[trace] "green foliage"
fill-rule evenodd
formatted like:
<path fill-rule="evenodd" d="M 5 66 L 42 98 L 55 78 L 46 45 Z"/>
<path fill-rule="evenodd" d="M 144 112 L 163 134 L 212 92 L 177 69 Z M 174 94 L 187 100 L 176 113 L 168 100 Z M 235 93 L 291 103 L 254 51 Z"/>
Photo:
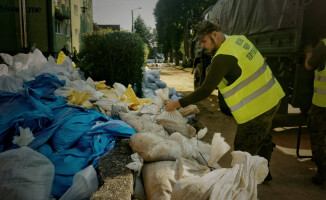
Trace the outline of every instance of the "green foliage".
<path fill-rule="evenodd" d="M 147 45 L 147 46 L 149 50 L 149 55 L 152 59 L 156 50 L 154 48 L 156 40 L 154 29 L 152 34 L 151 32 L 151 27 L 147 26 L 146 25 L 143 19 L 142 19 L 139 14 L 134 23 L 134 27 L 135 33 L 139 35 Z"/>
<path fill-rule="evenodd" d="M 150 31 L 150 27 L 147 27 L 144 21 L 140 16 L 139 14 L 138 16 L 134 22 L 134 27 L 135 33 L 139 35 L 147 45 L 150 45 L 150 40 L 152 36 L 151 35 Z"/>
<path fill-rule="evenodd" d="M 217 2 L 215 0 L 158 0 L 158 1 L 154 10 L 154 14 L 156 21 L 156 27 L 158 35 L 158 43 L 163 45 L 164 54 L 166 54 L 173 49 L 175 52 L 179 52 L 181 47 L 180 43 L 181 44 L 184 38 L 184 31 L 186 23 L 189 18 L 193 19 L 195 21 L 199 21 L 202 13 L 210 6 Z"/>
<path fill-rule="evenodd" d="M 144 56 L 144 66 L 148 65 L 147 64 L 147 61 L 150 49 L 149 51 L 149 49 L 147 44 L 144 44 L 144 53 L 145 51 Z"/>
<path fill-rule="evenodd" d="M 136 34 L 125 32 L 114 32 L 111 30 L 102 30 L 88 33 L 83 35 L 83 40 L 85 47 L 81 54 L 82 58 L 82 61 L 79 66 L 85 73 L 86 77 L 91 76 L 95 81 L 106 80 L 106 85 L 113 85 L 113 83 L 118 82 L 126 86 L 136 83 L 137 87 L 137 96 L 141 97 L 142 95 L 141 85 L 142 79 L 142 71 L 145 55 L 144 44 L 141 38 Z"/>

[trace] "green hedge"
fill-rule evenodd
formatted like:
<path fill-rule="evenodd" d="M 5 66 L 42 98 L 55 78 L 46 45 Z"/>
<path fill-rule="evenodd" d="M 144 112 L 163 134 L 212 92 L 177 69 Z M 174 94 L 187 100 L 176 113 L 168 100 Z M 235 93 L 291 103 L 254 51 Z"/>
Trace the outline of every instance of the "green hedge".
<path fill-rule="evenodd" d="M 142 67 L 144 62 L 145 54 L 144 43 L 140 37 L 136 34 L 127 32 L 114 32 L 111 30 L 102 30 L 84 34 L 82 39 L 85 45 L 81 53 L 82 59 L 81 63 L 79 65 L 84 72 L 87 78 L 89 76 L 94 80 L 98 81 L 102 80 L 106 80 L 106 84 L 112 86 L 114 82 L 118 82 L 126 86 L 137 84 L 137 96 L 141 97 L 142 95 L 141 85 L 142 79 Z"/>

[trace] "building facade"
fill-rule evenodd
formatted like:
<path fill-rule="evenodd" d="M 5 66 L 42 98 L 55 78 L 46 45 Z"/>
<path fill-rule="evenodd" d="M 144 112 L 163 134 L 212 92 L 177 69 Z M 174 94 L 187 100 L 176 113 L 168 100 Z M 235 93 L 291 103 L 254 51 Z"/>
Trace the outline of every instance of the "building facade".
<path fill-rule="evenodd" d="M 64 46 L 69 52 L 73 52 L 73 47 L 75 47 L 78 53 L 82 47 L 82 34 L 93 30 L 93 13 L 92 0 L 0 0 L 0 52 L 15 54 L 21 52 L 27 52 L 34 46 L 39 49 L 45 54 L 51 54 L 55 56 Z"/>

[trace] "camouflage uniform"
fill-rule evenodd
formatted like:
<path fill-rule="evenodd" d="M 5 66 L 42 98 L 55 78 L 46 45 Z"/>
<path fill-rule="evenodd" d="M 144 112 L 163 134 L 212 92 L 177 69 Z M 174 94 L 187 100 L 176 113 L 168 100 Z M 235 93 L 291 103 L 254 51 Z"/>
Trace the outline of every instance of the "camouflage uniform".
<path fill-rule="evenodd" d="M 279 109 L 280 103 L 279 103 L 268 111 L 253 119 L 243 124 L 239 124 L 237 130 L 234 143 L 234 149 L 248 152 L 253 155 L 258 155 L 267 159 L 269 164 L 273 149 L 272 136 L 270 131 L 272 126 L 272 121 L 278 109 Z"/>
<path fill-rule="evenodd" d="M 325 183 L 326 179 L 326 107 L 315 106 L 314 103 L 309 111 L 309 123 L 308 125 L 310 129 L 310 137 L 313 160 L 316 164 L 318 171 L 317 175 L 312 179 L 313 183 L 317 184 L 321 184 Z M 320 71 L 324 70 L 326 65 L 326 44 L 322 41 L 317 44 L 312 53 L 311 58 L 307 61 L 312 69 Z"/>
<path fill-rule="evenodd" d="M 316 163 L 318 170 L 318 172 L 326 178 L 326 108 L 317 106 L 316 105 L 312 105 L 311 109 L 309 111 L 309 123 L 308 125 L 311 131 L 310 132 L 310 137 L 312 153 L 314 162 Z"/>

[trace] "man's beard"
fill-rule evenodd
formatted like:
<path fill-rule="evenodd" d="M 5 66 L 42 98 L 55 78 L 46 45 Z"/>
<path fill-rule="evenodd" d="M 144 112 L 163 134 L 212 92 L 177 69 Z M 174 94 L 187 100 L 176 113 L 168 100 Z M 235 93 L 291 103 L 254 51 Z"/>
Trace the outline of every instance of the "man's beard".
<path fill-rule="evenodd" d="M 209 51 L 212 52 L 218 49 L 217 45 L 214 40 L 210 35 L 209 37 L 213 45 L 213 48 Z"/>

